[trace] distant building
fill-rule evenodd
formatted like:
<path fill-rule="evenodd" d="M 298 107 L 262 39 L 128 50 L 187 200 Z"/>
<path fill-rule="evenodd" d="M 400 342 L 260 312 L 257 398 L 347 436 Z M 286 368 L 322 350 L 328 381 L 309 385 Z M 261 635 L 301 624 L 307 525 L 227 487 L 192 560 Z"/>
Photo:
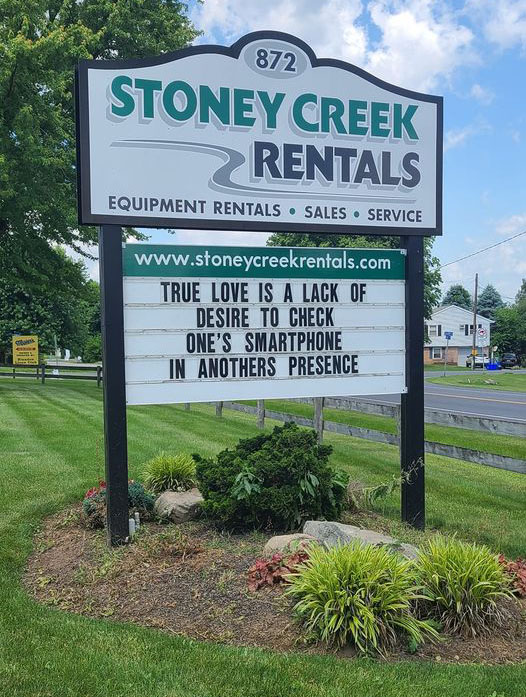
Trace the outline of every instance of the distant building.
<path fill-rule="evenodd" d="M 475 329 L 473 325 L 473 312 L 464 309 L 455 305 L 447 305 L 434 310 L 430 320 L 426 321 L 427 332 L 429 339 L 424 348 L 424 364 L 444 363 L 446 343 L 445 333 L 452 331 L 453 335 L 449 342 L 447 363 L 465 367 L 467 357 L 471 354 L 474 330 L 484 330 L 487 336 L 481 337 L 477 336 L 476 344 L 479 354 L 489 355 L 489 348 L 491 344 L 491 321 L 485 317 L 477 315 Z"/>

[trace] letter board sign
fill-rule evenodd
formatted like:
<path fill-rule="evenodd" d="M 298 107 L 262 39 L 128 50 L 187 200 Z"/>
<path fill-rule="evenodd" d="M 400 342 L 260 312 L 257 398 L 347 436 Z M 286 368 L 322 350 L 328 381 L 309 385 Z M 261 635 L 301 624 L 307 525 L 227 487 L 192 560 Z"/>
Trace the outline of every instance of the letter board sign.
<path fill-rule="evenodd" d="M 398 393 L 405 392 L 405 256 L 402 250 L 255 247 L 232 247 L 126 244 L 123 255 L 126 395 L 128 404 L 147 404 Z"/>

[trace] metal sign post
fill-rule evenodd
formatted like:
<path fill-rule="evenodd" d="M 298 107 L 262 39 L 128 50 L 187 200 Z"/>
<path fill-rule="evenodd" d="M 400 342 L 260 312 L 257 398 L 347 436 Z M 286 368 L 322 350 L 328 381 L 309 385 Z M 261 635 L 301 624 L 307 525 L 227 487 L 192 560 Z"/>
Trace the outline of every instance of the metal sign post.
<path fill-rule="evenodd" d="M 446 374 L 446 369 L 448 358 L 448 354 L 449 342 L 453 336 L 453 332 L 449 331 L 445 331 L 444 335 L 446 339 L 446 347 L 444 359 L 444 371 L 443 375 L 445 378 Z"/>
<path fill-rule="evenodd" d="M 400 458 L 403 478 L 401 488 L 401 517 L 403 521 L 418 529 L 424 529 L 425 525 L 424 412 L 424 364 L 423 360 L 424 342 L 424 274 L 423 241 L 421 237 L 404 237 L 401 242 L 407 251 L 406 270 L 406 370 L 407 393 L 401 395 Z"/>
<path fill-rule="evenodd" d="M 107 539 L 110 546 L 124 544 L 128 535 L 128 472 L 124 348 L 123 297 L 122 266 L 122 229 L 118 226 L 104 225 L 99 228 L 99 258 L 100 272 L 102 347 L 104 372 L 103 387 L 104 411 L 106 500 L 107 504 Z"/>

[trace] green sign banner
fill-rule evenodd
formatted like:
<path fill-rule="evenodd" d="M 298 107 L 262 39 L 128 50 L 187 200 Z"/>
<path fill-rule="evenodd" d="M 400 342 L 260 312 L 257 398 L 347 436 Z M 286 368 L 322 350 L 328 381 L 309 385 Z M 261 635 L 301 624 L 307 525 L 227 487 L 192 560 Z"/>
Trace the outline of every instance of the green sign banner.
<path fill-rule="evenodd" d="M 136 244 L 126 244 L 123 250 L 123 276 L 140 277 L 195 277 L 290 278 L 400 280 L 405 279 L 405 250 L 341 248 L 310 248 L 194 246 Z"/>

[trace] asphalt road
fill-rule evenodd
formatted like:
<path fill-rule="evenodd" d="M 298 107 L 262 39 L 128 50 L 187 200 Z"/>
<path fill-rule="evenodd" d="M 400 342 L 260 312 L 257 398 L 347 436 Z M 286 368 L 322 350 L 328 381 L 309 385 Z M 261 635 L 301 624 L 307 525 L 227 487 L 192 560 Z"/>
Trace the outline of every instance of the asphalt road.
<path fill-rule="evenodd" d="M 515 420 L 523 420 L 525 424 L 525 437 L 526 435 L 526 392 L 516 392 L 475 388 L 465 388 L 434 384 L 426 380 L 425 387 L 425 406 L 431 408 L 450 412 L 500 418 L 509 418 Z M 399 395 L 380 395 L 368 397 L 366 400 L 383 403 L 400 403 Z M 428 373 L 427 377 L 432 377 Z M 436 373 L 433 377 L 437 377 Z"/>

